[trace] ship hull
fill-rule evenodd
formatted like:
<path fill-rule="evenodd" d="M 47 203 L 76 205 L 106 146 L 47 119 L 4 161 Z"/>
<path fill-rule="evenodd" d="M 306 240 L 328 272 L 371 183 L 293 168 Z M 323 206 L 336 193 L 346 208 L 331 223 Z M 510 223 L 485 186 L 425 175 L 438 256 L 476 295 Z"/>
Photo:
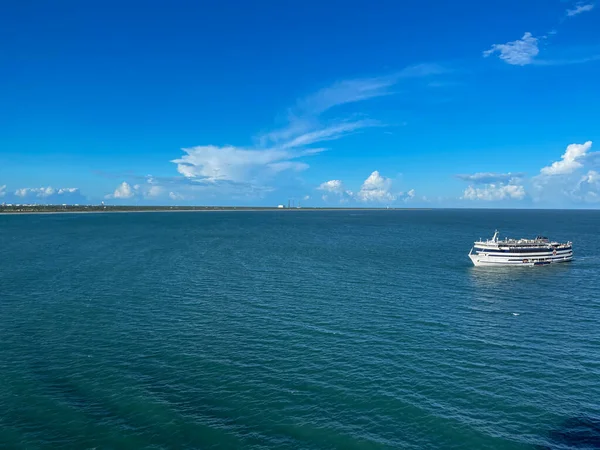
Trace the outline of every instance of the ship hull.
<path fill-rule="evenodd" d="M 470 253 L 469 257 L 475 266 L 534 266 L 568 262 L 573 260 L 572 251 L 570 254 L 558 255 L 554 255 L 550 253 L 547 255 L 531 256 L 529 255 L 520 257 L 516 255 L 511 255 L 510 257 L 498 256 L 481 255 Z"/>

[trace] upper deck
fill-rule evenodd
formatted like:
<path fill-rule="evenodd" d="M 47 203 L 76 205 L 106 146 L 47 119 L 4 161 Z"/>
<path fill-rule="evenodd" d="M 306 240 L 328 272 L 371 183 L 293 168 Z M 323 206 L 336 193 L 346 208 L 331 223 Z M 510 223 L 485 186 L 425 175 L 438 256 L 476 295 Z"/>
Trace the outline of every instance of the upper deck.
<path fill-rule="evenodd" d="M 503 241 L 498 239 L 499 232 L 496 230 L 492 239 L 475 241 L 475 246 L 481 247 L 515 249 L 519 248 L 528 249 L 537 248 L 541 249 L 556 248 L 564 248 L 571 247 L 571 242 L 561 243 L 553 241 L 551 243 L 547 237 L 539 236 L 534 239 L 511 239 L 505 238 Z"/>

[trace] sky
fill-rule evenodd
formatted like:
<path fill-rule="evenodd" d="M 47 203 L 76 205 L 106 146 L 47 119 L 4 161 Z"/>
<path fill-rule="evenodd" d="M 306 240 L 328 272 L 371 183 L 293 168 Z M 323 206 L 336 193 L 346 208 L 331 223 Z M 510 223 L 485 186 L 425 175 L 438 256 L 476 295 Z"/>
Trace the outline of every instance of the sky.
<path fill-rule="evenodd" d="M 463 1 L 423 0 L 419 2 L 379 1 L 241 1 L 22 0 L 0 3 L 0 203 L 168 205 L 275 205 L 393 207 L 596 208 L 600 207 L 600 5 L 594 1 L 548 0 Z"/>

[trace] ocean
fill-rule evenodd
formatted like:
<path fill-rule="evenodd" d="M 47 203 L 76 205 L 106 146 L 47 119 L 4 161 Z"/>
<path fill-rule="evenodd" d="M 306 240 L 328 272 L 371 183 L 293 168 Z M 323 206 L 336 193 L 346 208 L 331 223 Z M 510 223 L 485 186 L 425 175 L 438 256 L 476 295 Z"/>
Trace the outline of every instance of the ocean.
<path fill-rule="evenodd" d="M 459 210 L 385 211 L 297 211 L 3 215 L 0 221 L 0 448 L 117 449 L 121 448 L 366 449 L 600 449 L 600 211 Z M 497 227 L 503 237 L 532 237 L 541 234 L 557 240 L 573 240 L 575 261 L 543 267 L 474 268 L 467 255 L 475 239 L 491 237 Z"/>

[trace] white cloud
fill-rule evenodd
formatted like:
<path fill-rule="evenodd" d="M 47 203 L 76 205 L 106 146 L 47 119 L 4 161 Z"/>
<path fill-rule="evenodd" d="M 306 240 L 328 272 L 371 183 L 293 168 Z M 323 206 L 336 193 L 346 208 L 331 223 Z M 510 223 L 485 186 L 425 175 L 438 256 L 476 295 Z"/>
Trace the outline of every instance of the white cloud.
<path fill-rule="evenodd" d="M 540 170 L 540 174 L 548 176 L 561 175 L 568 175 L 583 167 L 583 161 L 592 146 L 592 141 L 588 141 L 583 144 L 570 144 L 563 155 L 561 156 L 561 160 L 553 162 L 550 166 L 544 167 Z"/>
<path fill-rule="evenodd" d="M 15 195 L 19 197 L 25 197 L 33 195 L 39 198 L 46 198 L 58 194 L 56 195 L 74 194 L 79 192 L 79 188 L 65 188 L 55 189 L 49 186 L 48 187 L 32 188 L 20 188 L 15 191 Z"/>
<path fill-rule="evenodd" d="M 79 190 L 79 188 L 60 188 L 57 193 L 60 195 L 65 194 L 73 194 L 78 192 Z"/>
<path fill-rule="evenodd" d="M 168 198 L 175 200 L 181 199 L 178 193 L 171 191 L 175 186 L 190 190 L 202 189 L 203 185 L 192 186 L 188 184 L 181 184 L 181 180 L 177 180 L 169 178 L 155 178 L 150 175 L 145 177 L 145 182 L 141 183 L 131 184 L 125 181 L 118 185 L 114 192 L 107 195 L 103 198 L 122 200 L 131 199 L 155 201 L 159 199 L 165 200 Z"/>
<path fill-rule="evenodd" d="M 582 176 L 581 176 L 575 187 L 570 193 L 570 197 L 577 202 L 591 203 L 600 202 L 600 173 L 594 170 L 590 170 Z"/>
<path fill-rule="evenodd" d="M 374 171 L 369 176 L 362 184 L 360 190 L 355 193 L 347 189 L 342 180 L 330 180 L 319 185 L 316 189 L 335 195 L 341 203 L 346 203 L 352 200 L 368 203 L 385 203 L 393 202 L 397 200 L 409 201 L 415 198 L 415 190 L 412 189 L 405 193 L 401 192 L 396 193 L 392 191 L 392 180 L 381 175 L 378 171 Z M 332 197 L 326 194 L 322 196 L 323 201 L 327 201 Z"/>
<path fill-rule="evenodd" d="M 170 193 L 169 191 L 169 198 L 172 200 L 183 200 L 184 198 L 184 196 L 179 193 L 171 191 Z"/>
<path fill-rule="evenodd" d="M 591 11 L 594 7 L 594 4 L 579 4 L 573 9 L 568 9 L 566 12 L 568 17 L 570 17 L 578 15 L 582 13 Z"/>
<path fill-rule="evenodd" d="M 156 185 L 152 185 L 145 194 L 146 197 L 157 197 L 161 195 L 164 191 L 164 187 Z"/>
<path fill-rule="evenodd" d="M 39 197 L 46 197 L 52 195 L 56 191 L 51 187 L 43 187 L 41 188 L 20 188 L 15 191 L 15 195 L 21 197 L 25 197 L 31 194 L 33 194 Z"/>
<path fill-rule="evenodd" d="M 110 194 L 104 197 L 106 198 L 123 199 L 128 199 L 134 197 L 136 194 L 136 187 L 139 188 L 139 184 L 133 187 L 126 182 L 122 182 L 115 190 L 113 194 Z"/>
<path fill-rule="evenodd" d="M 325 148 L 313 148 L 313 144 L 336 140 L 362 129 L 380 125 L 373 120 L 344 121 L 326 125 L 322 125 L 313 119 L 293 119 L 287 128 L 264 135 L 260 138 L 261 148 L 247 148 L 232 146 L 222 146 L 206 145 L 183 149 L 185 155 L 172 161 L 177 167 L 178 172 L 184 176 L 195 181 L 213 182 L 232 182 L 237 183 L 260 182 L 276 174 L 286 171 L 302 171 L 309 168 L 308 164 L 298 159 L 312 156 L 322 152 Z M 332 106 L 333 100 L 329 100 L 328 107 Z M 318 107 L 325 108 L 325 104 Z"/>
<path fill-rule="evenodd" d="M 534 200 L 539 202 L 568 204 L 573 201 L 578 202 L 596 202 L 600 191 L 600 186 L 598 182 L 598 173 L 596 169 L 600 164 L 600 152 L 591 152 L 592 142 L 588 141 L 583 144 L 570 144 L 559 161 L 555 161 L 550 165 L 542 168 L 537 176 L 532 179 L 534 191 Z"/>
<path fill-rule="evenodd" d="M 397 200 L 401 200 L 406 203 L 413 201 L 413 200 L 417 199 L 415 189 L 410 189 L 409 191 L 405 192 L 398 192 L 395 196 Z M 426 201 L 426 199 L 423 195 L 419 200 Z"/>
<path fill-rule="evenodd" d="M 242 183 L 251 181 L 268 173 L 276 173 L 286 170 L 305 170 L 309 165 L 291 160 L 308 155 L 304 152 L 295 152 L 282 149 L 251 150 L 229 146 L 225 147 L 209 146 L 199 146 L 182 150 L 186 153 L 181 158 L 171 161 L 177 164 L 177 171 L 188 178 L 207 182 L 228 181 Z"/>
<path fill-rule="evenodd" d="M 353 191 L 347 190 L 344 184 L 341 180 L 330 180 L 323 183 L 317 187 L 317 190 L 325 191 L 336 196 L 340 203 L 347 203 L 353 196 Z M 321 197 L 323 201 L 328 202 L 330 198 L 330 195 L 325 194 Z M 310 197 L 308 195 L 306 199 L 307 201 Z"/>
<path fill-rule="evenodd" d="M 5 196 L 6 192 L 6 185 L 1 185 L 0 188 L 0 197 L 1 197 Z"/>
<path fill-rule="evenodd" d="M 44 188 L 40 188 L 38 192 L 38 196 L 41 197 L 47 197 L 54 194 L 55 192 L 55 190 L 51 187 L 48 187 Z"/>
<path fill-rule="evenodd" d="M 581 182 L 588 183 L 586 184 L 600 185 L 600 174 L 594 170 L 590 170 L 580 181 Z"/>
<path fill-rule="evenodd" d="M 340 180 L 331 180 L 321 184 L 317 189 L 320 190 L 329 192 L 334 193 L 340 195 L 344 193 L 345 191 L 344 185 L 342 181 Z"/>
<path fill-rule="evenodd" d="M 479 172 L 480 173 L 457 175 L 457 178 L 461 179 L 470 183 L 463 193 L 461 200 L 499 201 L 506 200 L 523 200 L 526 196 L 526 191 L 524 186 L 521 182 L 524 175 L 523 173 L 509 173 Z"/>
<path fill-rule="evenodd" d="M 391 193 L 392 181 L 391 179 L 381 176 L 378 171 L 374 171 L 363 183 L 361 189 L 356 195 L 357 199 L 364 202 L 390 202 L 396 200 L 397 196 Z"/>
<path fill-rule="evenodd" d="M 322 152 L 324 148 L 309 148 L 312 144 L 339 139 L 355 131 L 369 127 L 378 126 L 377 122 L 370 120 L 362 120 L 351 122 L 345 122 L 295 135 L 291 131 L 286 142 L 273 143 L 270 147 L 262 149 L 250 149 L 232 146 L 219 147 L 211 145 L 188 148 L 183 149 L 185 155 L 171 162 L 176 163 L 178 172 L 187 178 L 197 181 L 212 182 L 225 181 L 237 183 L 260 182 L 275 174 L 286 171 L 302 171 L 309 168 L 308 164 L 296 159 L 312 156 Z"/>
<path fill-rule="evenodd" d="M 472 174 L 460 174 L 455 176 L 462 180 L 476 184 L 504 183 L 508 183 L 512 181 L 523 177 L 526 174 L 520 173 L 502 173 L 482 172 Z"/>
<path fill-rule="evenodd" d="M 514 199 L 515 200 L 522 200 L 526 195 L 524 186 L 513 184 L 492 184 L 492 183 L 480 188 L 477 188 L 469 185 L 463 193 L 462 199 L 469 200 L 497 201 Z"/>
<path fill-rule="evenodd" d="M 490 49 L 483 52 L 483 57 L 488 57 L 495 53 L 499 53 L 499 58 L 511 65 L 524 65 L 531 64 L 534 58 L 539 54 L 538 41 L 530 32 L 526 32 L 521 39 L 505 43 L 506 44 L 495 44 Z"/>

